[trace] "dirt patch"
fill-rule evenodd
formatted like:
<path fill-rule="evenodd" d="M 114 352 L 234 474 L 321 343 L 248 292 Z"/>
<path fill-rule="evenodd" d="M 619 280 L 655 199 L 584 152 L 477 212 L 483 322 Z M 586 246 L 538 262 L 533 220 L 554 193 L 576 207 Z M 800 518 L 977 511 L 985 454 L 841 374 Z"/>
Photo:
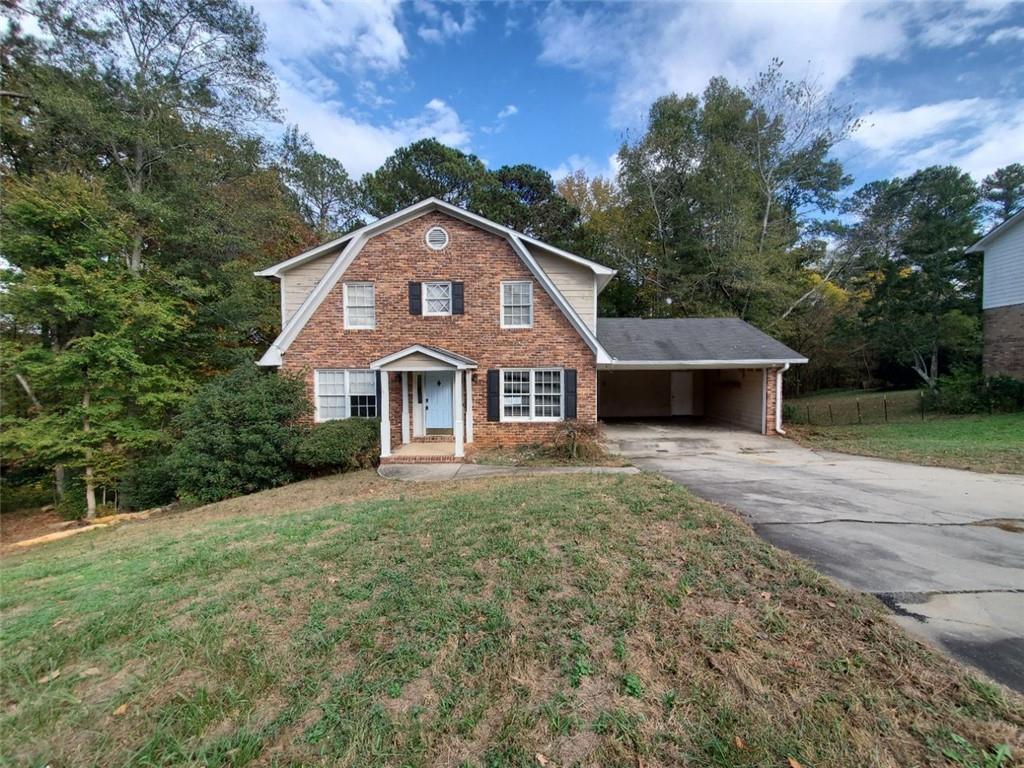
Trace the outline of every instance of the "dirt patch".
<path fill-rule="evenodd" d="M 998 518 L 975 522 L 972 525 L 986 527 L 994 527 L 1004 531 L 1015 533 L 1024 533 L 1024 520 L 1016 519 L 1005 519 Z"/>
<path fill-rule="evenodd" d="M 0 515 L 0 545 L 5 547 L 12 544 L 67 529 L 75 525 L 75 521 L 68 521 L 51 508 L 31 511 L 22 511 Z"/>

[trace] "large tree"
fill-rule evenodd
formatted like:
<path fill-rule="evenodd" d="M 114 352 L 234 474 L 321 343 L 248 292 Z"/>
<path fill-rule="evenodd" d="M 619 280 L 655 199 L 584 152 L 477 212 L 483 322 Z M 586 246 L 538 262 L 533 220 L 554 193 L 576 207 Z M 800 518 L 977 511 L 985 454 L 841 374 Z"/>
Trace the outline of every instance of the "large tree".
<path fill-rule="evenodd" d="M 1013 163 L 998 169 L 983 179 L 981 186 L 981 192 L 985 207 L 996 224 L 1008 219 L 1024 207 L 1024 164 L 1018 163 Z"/>
<path fill-rule="evenodd" d="M 341 162 L 316 151 L 308 135 L 301 133 L 296 126 L 290 126 L 282 139 L 279 160 L 284 178 L 296 200 L 298 209 L 319 240 L 323 241 L 332 236 L 344 233 L 362 224 L 360 217 L 358 185 L 352 180 Z"/>

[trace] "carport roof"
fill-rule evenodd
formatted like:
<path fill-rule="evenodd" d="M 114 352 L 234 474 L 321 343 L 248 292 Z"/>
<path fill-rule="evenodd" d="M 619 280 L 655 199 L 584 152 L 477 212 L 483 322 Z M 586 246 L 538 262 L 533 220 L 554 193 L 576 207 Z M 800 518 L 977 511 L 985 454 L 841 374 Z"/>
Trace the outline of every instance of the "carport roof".
<path fill-rule="evenodd" d="M 597 323 L 597 339 L 613 359 L 612 367 L 634 364 L 667 367 L 675 363 L 680 367 L 737 367 L 744 364 L 753 367 L 772 364 L 807 363 L 807 358 L 751 325 L 737 318 L 676 318 L 672 319 L 598 318 Z"/>

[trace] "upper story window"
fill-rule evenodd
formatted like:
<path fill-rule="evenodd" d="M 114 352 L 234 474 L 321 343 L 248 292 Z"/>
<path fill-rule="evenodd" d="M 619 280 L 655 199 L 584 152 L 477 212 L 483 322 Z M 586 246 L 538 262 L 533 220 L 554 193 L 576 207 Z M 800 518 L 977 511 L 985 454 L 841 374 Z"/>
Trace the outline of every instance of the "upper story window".
<path fill-rule="evenodd" d="M 502 282 L 501 287 L 501 327 L 506 328 L 527 328 L 532 327 L 533 318 L 532 289 L 532 281 L 516 281 L 514 282 Z"/>
<path fill-rule="evenodd" d="M 369 370 L 318 369 L 315 373 L 316 418 L 318 422 L 355 417 L 374 417 L 378 416 L 376 389 L 377 372 Z"/>
<path fill-rule="evenodd" d="M 344 283 L 344 322 L 345 328 L 362 329 L 375 329 L 375 306 L 374 285 L 370 283 Z"/>
<path fill-rule="evenodd" d="M 423 314 L 430 316 L 452 315 L 452 282 L 424 282 L 423 286 L 424 298 Z"/>
<path fill-rule="evenodd" d="M 425 237 L 426 243 L 430 249 L 437 251 L 444 249 L 449 244 L 449 236 L 447 231 L 443 227 L 435 226 L 428 230 Z"/>

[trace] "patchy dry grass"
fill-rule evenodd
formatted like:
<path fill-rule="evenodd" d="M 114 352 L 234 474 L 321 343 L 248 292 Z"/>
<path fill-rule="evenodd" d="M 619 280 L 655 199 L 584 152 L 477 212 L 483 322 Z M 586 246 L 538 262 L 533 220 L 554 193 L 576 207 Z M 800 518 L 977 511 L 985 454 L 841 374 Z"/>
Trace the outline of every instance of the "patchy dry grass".
<path fill-rule="evenodd" d="M 1024 474 L 1024 413 L 931 418 L 925 421 L 834 427 L 823 427 L 786 424 L 787 433 L 809 447 L 890 459 L 928 465 L 942 466 L 976 471 Z"/>
<path fill-rule="evenodd" d="M 848 593 L 759 539 L 735 517 L 654 476 L 574 476 L 478 481 L 446 487 L 389 484 L 368 472 L 295 486 L 60 542 L 4 559 L 2 603 L 3 763 L 37 765 L 169 765 L 535 766 L 602 765 L 786 766 L 790 757 L 805 766 L 1008 765 L 1022 745 L 1022 699 L 931 653 L 888 621 L 874 600 Z"/>

